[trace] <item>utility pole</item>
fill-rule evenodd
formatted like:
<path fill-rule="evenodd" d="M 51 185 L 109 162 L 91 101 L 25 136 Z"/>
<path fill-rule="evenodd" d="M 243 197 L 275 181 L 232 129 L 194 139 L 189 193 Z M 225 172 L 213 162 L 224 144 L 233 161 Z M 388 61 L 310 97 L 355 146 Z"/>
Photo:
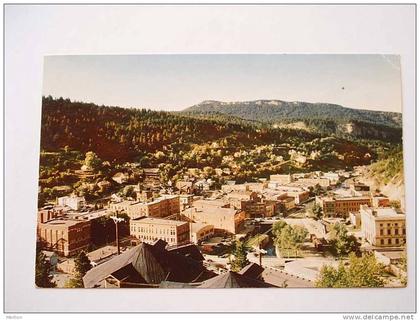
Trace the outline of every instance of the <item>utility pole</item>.
<path fill-rule="evenodd" d="M 119 236 L 119 232 L 118 223 L 124 221 L 124 219 L 118 217 L 118 211 L 116 211 L 116 216 L 111 216 L 115 224 L 116 230 L 116 239 L 117 251 L 117 255 L 120 255 L 120 249 Z"/>

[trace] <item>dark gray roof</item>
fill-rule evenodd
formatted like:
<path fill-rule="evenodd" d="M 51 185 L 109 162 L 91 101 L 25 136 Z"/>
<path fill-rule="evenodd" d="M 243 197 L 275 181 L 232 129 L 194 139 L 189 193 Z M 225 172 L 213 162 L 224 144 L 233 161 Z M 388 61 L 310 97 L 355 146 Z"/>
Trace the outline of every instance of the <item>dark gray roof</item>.
<path fill-rule="evenodd" d="M 173 251 L 165 250 L 166 242 L 160 240 L 154 244 L 143 243 L 116 257 L 94 268 L 87 272 L 83 279 L 85 288 L 90 288 L 94 287 L 110 275 L 120 280 L 136 280 L 140 283 L 155 284 L 159 284 L 163 281 L 184 282 L 182 283 L 196 282 L 200 282 L 216 275 L 204 267 L 201 262 Z"/>
<path fill-rule="evenodd" d="M 212 278 L 208 280 L 203 282 L 198 288 L 260 288 L 277 287 L 275 286 L 256 279 L 246 277 L 240 274 L 235 272 L 230 271 Z"/>
<path fill-rule="evenodd" d="M 168 248 L 168 251 L 180 254 L 184 256 L 189 257 L 197 261 L 204 261 L 204 258 L 199 249 L 195 244 L 188 244 L 186 245 L 178 246 L 176 247 Z"/>
<path fill-rule="evenodd" d="M 238 273 L 244 276 L 255 279 L 258 279 L 261 275 L 264 270 L 264 268 L 259 265 L 255 263 L 251 263 L 246 266 L 240 271 Z"/>
<path fill-rule="evenodd" d="M 108 276 L 126 266 L 133 262 L 141 245 L 139 245 L 113 258 L 112 259 L 89 270 L 83 278 L 84 288 L 93 288 L 102 281 Z"/>

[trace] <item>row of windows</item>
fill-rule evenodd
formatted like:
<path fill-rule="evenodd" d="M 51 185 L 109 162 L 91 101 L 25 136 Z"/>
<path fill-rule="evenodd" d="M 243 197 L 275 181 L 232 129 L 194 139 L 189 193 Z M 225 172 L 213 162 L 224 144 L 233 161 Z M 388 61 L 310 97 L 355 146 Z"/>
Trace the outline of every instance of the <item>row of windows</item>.
<path fill-rule="evenodd" d="M 163 235 L 161 234 L 172 235 L 176 235 L 176 231 L 173 229 L 157 229 L 159 228 L 154 229 L 149 227 L 139 227 L 135 228 L 137 227 L 133 225 L 130 228 L 131 232 L 139 232 L 147 234 L 158 234 Z"/>
<path fill-rule="evenodd" d="M 175 243 L 175 238 L 162 237 L 144 236 L 139 235 L 136 237 L 144 241 L 155 241 L 160 239 L 165 241 L 169 243 Z"/>
<path fill-rule="evenodd" d="M 394 223 L 393 226 L 398 227 L 399 225 L 399 223 Z M 391 223 L 387 223 L 388 228 L 389 227 L 393 225 Z M 383 227 L 385 225 L 381 223 L 380 222 L 380 227 Z M 402 223 L 401 226 L 404 226 Z"/>
<path fill-rule="evenodd" d="M 380 230 L 380 234 L 381 236 L 385 235 L 392 235 L 392 230 L 390 229 L 385 230 L 381 229 Z M 400 233 L 399 234 L 400 229 L 396 228 L 395 230 L 394 228 L 394 235 L 399 235 Z M 404 227 L 402 230 L 402 235 L 405 235 L 406 234 L 406 230 Z M 387 233 L 385 234 L 384 235 L 384 231 L 387 231 Z"/>
<path fill-rule="evenodd" d="M 394 239 L 392 239 L 391 238 L 386 240 L 382 239 L 381 238 L 380 243 L 381 245 L 385 245 L 385 243 L 389 245 L 393 244 L 392 240 Z M 404 240 L 402 239 L 395 238 L 394 240 L 395 240 L 394 244 L 399 245 L 404 243 Z"/>

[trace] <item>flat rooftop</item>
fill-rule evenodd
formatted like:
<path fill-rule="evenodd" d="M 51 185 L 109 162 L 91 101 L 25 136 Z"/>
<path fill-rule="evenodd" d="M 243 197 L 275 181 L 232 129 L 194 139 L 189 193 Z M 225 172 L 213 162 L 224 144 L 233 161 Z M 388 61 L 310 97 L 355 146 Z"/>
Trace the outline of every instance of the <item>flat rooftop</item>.
<path fill-rule="evenodd" d="M 43 226 L 56 227 L 70 227 L 74 225 L 76 225 L 83 222 L 89 222 L 86 220 L 80 220 L 65 218 L 57 218 L 43 223 L 39 223 L 39 225 Z"/>
<path fill-rule="evenodd" d="M 139 217 L 141 218 L 133 219 L 130 221 L 135 222 L 146 224 L 150 224 L 169 225 L 173 225 L 180 226 L 185 224 L 189 222 L 184 221 L 180 221 L 167 219 L 162 218 L 144 217 Z"/>

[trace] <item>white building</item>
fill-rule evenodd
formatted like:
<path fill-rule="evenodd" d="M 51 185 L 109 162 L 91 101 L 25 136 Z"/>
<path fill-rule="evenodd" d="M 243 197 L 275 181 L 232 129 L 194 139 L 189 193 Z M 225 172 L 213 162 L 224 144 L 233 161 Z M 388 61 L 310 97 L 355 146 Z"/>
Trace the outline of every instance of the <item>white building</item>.
<path fill-rule="evenodd" d="M 72 196 L 63 196 L 65 197 L 61 197 L 57 198 L 57 205 L 62 206 L 66 206 L 76 211 L 81 209 L 86 206 L 86 202 L 84 197 Z"/>

